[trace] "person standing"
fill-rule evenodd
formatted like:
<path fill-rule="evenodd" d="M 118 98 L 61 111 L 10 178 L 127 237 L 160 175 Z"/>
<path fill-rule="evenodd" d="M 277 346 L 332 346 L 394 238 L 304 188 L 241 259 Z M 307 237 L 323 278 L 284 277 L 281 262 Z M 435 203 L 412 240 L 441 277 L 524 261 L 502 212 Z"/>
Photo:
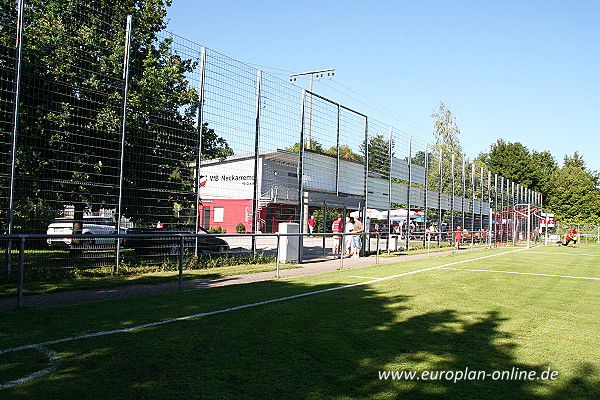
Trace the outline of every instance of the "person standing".
<path fill-rule="evenodd" d="M 337 219 L 333 221 L 332 226 L 332 232 L 334 233 L 333 238 L 334 239 L 333 252 L 334 256 L 339 256 L 341 249 L 341 240 L 342 236 L 338 234 L 343 233 L 343 225 L 342 214 L 338 214 Z"/>
<path fill-rule="evenodd" d="M 537 244 L 540 234 L 540 232 L 539 227 L 536 226 L 533 231 L 534 240 L 534 244 Z"/>
<path fill-rule="evenodd" d="M 354 220 L 353 233 L 357 235 L 352 235 L 352 245 L 354 254 L 353 254 L 352 258 L 359 258 L 362 245 L 361 239 L 361 235 L 364 231 L 364 227 L 362 223 L 357 216 Z"/>
<path fill-rule="evenodd" d="M 308 220 L 308 224 L 309 232 L 310 236 L 312 236 L 314 231 L 315 222 L 314 217 L 312 214 Z"/>
<path fill-rule="evenodd" d="M 454 234 L 454 249 L 457 250 L 460 248 L 460 244 L 462 239 L 462 231 L 460 226 L 458 226 Z"/>
<path fill-rule="evenodd" d="M 350 235 L 346 235 L 348 236 L 344 236 L 344 252 L 346 256 L 350 257 L 352 254 L 352 236 Z M 348 217 L 347 216 L 346 221 L 344 228 L 344 233 L 349 233 L 353 232 L 354 224 L 354 218 L 352 217 Z"/>

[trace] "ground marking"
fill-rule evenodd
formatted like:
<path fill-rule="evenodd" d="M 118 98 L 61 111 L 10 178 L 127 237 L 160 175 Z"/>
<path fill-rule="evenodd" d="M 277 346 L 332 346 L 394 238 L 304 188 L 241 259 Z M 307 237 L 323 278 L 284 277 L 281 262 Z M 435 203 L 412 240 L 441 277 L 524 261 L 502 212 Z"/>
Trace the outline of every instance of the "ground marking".
<path fill-rule="evenodd" d="M 36 348 L 83 339 L 91 338 L 119 333 L 124 333 L 151 327 L 208 316 L 239 310 L 257 306 L 269 304 L 328 292 L 375 283 L 386 280 L 410 275 L 422 272 L 444 268 L 453 265 L 461 264 L 507 254 L 512 252 L 525 250 L 523 247 L 518 249 L 489 255 L 467 260 L 453 262 L 441 265 L 408 272 L 362 282 L 294 295 L 258 302 L 247 304 L 229 308 L 190 315 L 130 327 L 106 331 L 102 331 L 76 336 L 64 338 L 33 344 L 0 350 L 0 355 L 7 353 L 29 349 Z"/>
<path fill-rule="evenodd" d="M 57 353 L 41 346 L 32 347 L 45 355 L 49 358 L 49 363 L 47 367 L 28 376 L 21 378 L 5 383 L 0 383 L 0 390 L 20 385 L 28 382 L 34 379 L 39 378 L 48 374 L 54 371 L 58 368 L 59 358 Z"/>
<path fill-rule="evenodd" d="M 562 252 L 558 253 L 547 252 L 531 251 L 527 253 L 530 254 L 528 253 L 537 254 L 556 255 L 561 255 L 580 256 L 585 256 L 596 257 L 600 257 L 600 255 L 592 254 L 586 254 L 570 253 L 566 253 Z"/>
<path fill-rule="evenodd" d="M 449 268 L 443 267 L 439 269 L 450 270 L 461 271 L 480 272 L 501 273 L 512 274 L 531 275 L 538 276 L 555 277 L 568 278 L 577 279 L 596 280 L 600 280 L 600 278 L 588 277 L 571 276 L 559 275 L 550 274 L 534 273 L 519 272 L 511 271 L 489 270 L 470 269 L 464 268 Z"/>

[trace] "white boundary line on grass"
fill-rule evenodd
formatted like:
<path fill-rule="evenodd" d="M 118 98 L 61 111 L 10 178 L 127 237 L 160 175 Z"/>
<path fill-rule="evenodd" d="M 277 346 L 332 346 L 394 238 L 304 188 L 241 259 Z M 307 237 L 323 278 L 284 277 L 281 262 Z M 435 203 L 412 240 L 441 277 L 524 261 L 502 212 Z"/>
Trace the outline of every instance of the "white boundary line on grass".
<path fill-rule="evenodd" d="M 208 316 L 239 310 L 257 306 L 263 305 L 319 294 L 378 282 L 423 272 L 444 268 L 453 265 L 461 264 L 480 260 L 507 254 L 512 252 L 525 250 L 521 248 L 513 250 L 475 258 L 466 260 L 453 262 L 441 265 L 403 273 L 386 277 L 373 279 L 368 281 L 325 289 L 294 295 L 232 307 L 224 309 L 206 312 L 155 322 L 133 326 L 128 328 L 124 328 L 106 331 L 102 331 L 76 336 L 53 340 L 45 342 L 21 346 L 0 350 L 0 355 L 12 352 L 35 348 L 42 348 L 46 346 L 78 340 L 103 336 L 119 333 L 124 333 L 151 327 Z"/>
<path fill-rule="evenodd" d="M 41 346 L 33 347 L 33 348 L 46 355 L 49 359 L 49 363 L 47 367 L 39 371 L 33 373 L 25 377 L 21 378 L 5 383 L 0 383 L 0 390 L 24 384 L 34 379 L 39 378 L 48 374 L 54 371 L 58 368 L 59 360 L 58 354 L 51 350 Z"/>
<path fill-rule="evenodd" d="M 450 270 L 461 271 L 480 272 L 501 273 L 512 274 L 529 275 L 551 277 L 556 277 L 576 279 L 596 280 L 600 280 L 600 278 L 589 277 L 569 276 L 549 274 L 535 273 L 518 272 L 512 271 L 488 270 L 471 269 L 463 268 L 451 268 L 443 267 L 439 269 Z"/>
<path fill-rule="evenodd" d="M 600 257 L 600 255 L 592 254 L 586 254 L 568 253 L 562 252 L 558 253 L 546 252 L 535 251 L 531 251 L 527 253 L 535 254 L 539 254 L 554 255 L 558 254 L 559 255 L 581 256 Z"/>

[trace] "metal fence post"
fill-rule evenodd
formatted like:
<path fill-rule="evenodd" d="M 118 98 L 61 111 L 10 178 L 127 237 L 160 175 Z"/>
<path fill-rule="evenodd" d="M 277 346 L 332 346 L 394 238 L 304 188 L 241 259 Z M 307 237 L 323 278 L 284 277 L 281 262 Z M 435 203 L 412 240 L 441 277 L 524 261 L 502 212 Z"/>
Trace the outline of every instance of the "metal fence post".
<path fill-rule="evenodd" d="M 412 155 L 412 138 L 409 134 L 408 143 L 408 173 L 407 196 L 407 207 L 406 230 L 406 250 L 408 251 L 410 248 L 410 236 L 411 232 L 410 225 L 410 210 L 411 206 L 410 199 L 411 188 L 412 174 L 412 161 L 411 163 Z"/>
<path fill-rule="evenodd" d="M 473 243 L 473 233 L 475 229 L 475 203 L 476 199 L 475 186 L 475 165 L 473 162 L 471 165 L 471 191 L 472 189 L 471 198 L 472 207 L 471 216 L 471 246 Z"/>
<path fill-rule="evenodd" d="M 305 116 L 306 112 L 305 107 L 307 93 L 305 89 L 302 89 L 301 110 L 300 121 L 301 121 L 299 142 L 300 144 L 300 150 L 298 165 L 298 206 L 301 214 L 303 212 L 304 202 L 304 174 L 305 134 Z M 300 236 L 298 250 L 298 263 L 302 264 L 303 254 L 303 243 L 302 236 Z"/>
<path fill-rule="evenodd" d="M 11 167 L 9 193 L 8 216 L 8 233 L 10 236 L 13 232 L 14 216 L 14 197 L 16 173 L 17 155 L 17 146 L 19 114 L 22 62 L 23 36 L 23 18 L 24 0 L 18 0 L 17 30 L 16 45 L 17 54 L 15 62 L 15 76 L 14 89 L 15 93 L 12 124 L 13 131 L 13 135 L 11 155 Z M 9 239 L 7 246 L 7 274 L 10 275 L 11 271 L 12 245 L 12 239 Z"/>
<path fill-rule="evenodd" d="M 455 154 L 451 154 L 451 190 L 450 213 L 450 222 L 449 229 L 454 229 L 454 222 L 455 200 Z"/>
<path fill-rule="evenodd" d="M 370 163 L 369 146 L 369 122 L 368 117 L 365 116 L 365 158 L 364 181 L 364 205 L 362 213 L 362 221 L 366 230 L 367 226 L 367 211 L 369 199 L 368 189 L 369 161 Z M 364 243 L 361 250 L 364 254 L 367 250 L 367 243 Z"/>
<path fill-rule="evenodd" d="M 259 184 L 259 169 L 260 165 L 259 160 L 260 138 L 260 121 L 261 99 L 262 71 L 258 69 L 257 73 L 256 92 L 256 97 L 255 104 L 256 108 L 255 121 L 255 134 L 254 157 L 254 186 L 252 208 L 253 233 L 257 233 L 260 227 L 259 208 L 261 186 Z M 256 235 L 252 235 L 252 252 L 256 253 Z"/>
<path fill-rule="evenodd" d="M 120 158 L 119 181 L 118 199 L 117 222 L 117 234 L 121 234 L 121 221 L 123 213 L 123 198 L 124 170 L 126 126 L 127 114 L 127 106 L 129 82 L 130 54 L 132 30 L 132 15 L 128 15 L 127 18 L 126 28 L 125 49 L 123 76 L 124 82 L 122 115 L 121 136 Z M 119 238 L 116 244 L 116 261 L 114 271 L 116 273 L 118 272 L 120 261 L 120 248 L 121 242 Z"/>
<path fill-rule="evenodd" d="M 18 284 L 17 299 L 17 307 L 21 307 L 23 304 L 23 297 L 24 275 L 24 261 L 25 241 L 25 237 L 20 237 L 19 260 Z"/>
<path fill-rule="evenodd" d="M 178 289 L 179 291 L 183 290 L 183 268 L 184 256 L 185 246 L 184 235 L 180 236 L 179 248 L 178 269 L 178 278 L 179 282 Z"/>
<path fill-rule="evenodd" d="M 379 250 L 380 234 L 378 231 L 376 234 L 377 245 L 376 246 L 376 265 L 380 264 L 379 263 Z"/>
<path fill-rule="evenodd" d="M 424 176 L 424 199 L 423 197 L 424 205 L 424 216 L 425 226 L 427 226 L 428 218 L 428 185 L 429 163 L 429 154 L 428 145 L 426 142 L 425 147 L 425 162 L 424 169 L 425 167 Z M 391 233 L 391 228 L 390 230 L 390 235 Z"/>
<path fill-rule="evenodd" d="M 392 147 L 393 135 L 393 129 L 391 126 L 389 129 L 388 154 L 388 202 L 387 215 L 388 235 L 386 239 L 386 246 L 388 255 L 390 250 L 390 239 L 392 231 L 391 217 L 392 197 L 392 185 L 393 151 Z"/>
<path fill-rule="evenodd" d="M 196 212 L 195 220 L 196 222 L 195 233 L 200 234 L 201 214 L 200 204 L 201 200 L 200 191 L 202 154 L 203 150 L 202 140 L 203 138 L 204 111 L 205 91 L 206 69 L 206 60 L 207 58 L 206 47 L 202 47 L 201 50 L 200 78 L 199 93 L 197 117 L 197 126 L 198 132 L 197 143 L 196 166 L 196 171 L 195 188 L 196 196 L 194 208 Z M 195 238 L 194 255 L 198 257 L 198 236 Z"/>
<path fill-rule="evenodd" d="M 442 148 L 440 146 L 439 153 L 439 159 L 438 157 L 439 163 L 438 167 L 439 177 L 439 181 L 438 204 L 438 229 L 441 233 L 442 229 L 442 203 L 443 181 L 443 166 L 442 162 L 443 152 Z M 442 244 L 438 241 L 438 247 Z M 441 240 L 441 235 L 438 239 Z"/>
<path fill-rule="evenodd" d="M 280 239 L 281 237 L 279 232 L 278 231 L 276 238 L 277 238 L 276 257 L 276 277 L 279 278 L 280 276 L 280 259 L 279 255 L 280 247 Z"/>
<path fill-rule="evenodd" d="M 341 252 L 340 261 L 340 268 L 338 269 L 343 270 L 344 268 L 344 258 L 343 251 L 341 246 L 343 246 L 345 242 L 345 236 L 346 234 L 342 232 L 341 234 L 340 241 L 340 254 Z"/>

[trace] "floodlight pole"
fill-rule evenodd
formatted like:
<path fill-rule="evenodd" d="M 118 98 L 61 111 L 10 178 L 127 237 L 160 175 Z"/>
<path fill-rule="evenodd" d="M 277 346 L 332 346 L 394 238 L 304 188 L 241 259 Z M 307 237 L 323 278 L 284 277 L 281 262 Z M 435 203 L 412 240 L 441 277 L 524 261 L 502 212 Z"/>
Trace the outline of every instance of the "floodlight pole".
<path fill-rule="evenodd" d="M 310 94 L 308 108 L 308 121 L 305 140 L 308 144 L 308 148 L 311 149 L 312 145 L 311 144 L 312 136 L 311 138 L 312 120 L 312 103 L 313 95 L 312 97 L 313 89 L 313 77 L 316 76 L 319 78 L 324 76 L 322 75 L 327 72 L 327 76 L 333 77 L 335 69 L 331 68 L 329 69 L 325 69 L 294 74 L 290 75 L 290 80 L 295 82 L 295 77 L 309 75 L 310 77 L 309 90 Z"/>

